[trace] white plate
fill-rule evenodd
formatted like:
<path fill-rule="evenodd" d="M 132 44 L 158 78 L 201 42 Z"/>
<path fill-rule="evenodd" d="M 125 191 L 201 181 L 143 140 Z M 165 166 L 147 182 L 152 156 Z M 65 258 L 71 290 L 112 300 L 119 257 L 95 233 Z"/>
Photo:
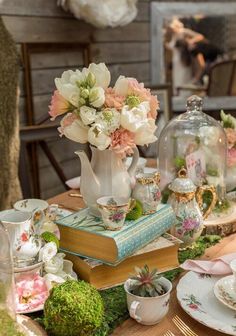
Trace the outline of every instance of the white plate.
<path fill-rule="evenodd" d="M 212 276 L 196 273 L 191 271 L 181 278 L 177 287 L 177 298 L 181 306 L 192 318 L 205 325 L 211 328 L 220 332 L 225 333 L 229 335 L 236 335 L 236 320 L 235 311 L 228 308 L 219 302 L 216 298 L 214 294 L 213 290 L 215 283 L 221 278 L 218 276 Z"/>
<path fill-rule="evenodd" d="M 214 293 L 217 299 L 222 303 L 231 309 L 236 310 L 236 293 L 234 289 L 234 277 L 235 276 L 231 275 L 222 278 L 215 283 L 214 289 Z"/>
<path fill-rule="evenodd" d="M 80 176 L 76 177 L 75 177 L 71 179 L 70 179 L 65 182 L 67 186 L 68 186 L 72 189 L 79 189 L 80 185 Z"/>
<path fill-rule="evenodd" d="M 65 182 L 68 187 L 69 185 L 69 188 L 74 189 L 79 189 L 80 187 L 80 176 L 67 180 L 66 182 Z M 144 173 L 153 173 L 157 171 L 157 169 L 148 167 L 145 167 L 144 169 Z"/>
<path fill-rule="evenodd" d="M 42 304 L 32 309 L 30 309 L 23 311 L 16 311 L 17 314 L 27 314 L 36 312 L 40 311 L 44 309 L 44 304 Z"/>

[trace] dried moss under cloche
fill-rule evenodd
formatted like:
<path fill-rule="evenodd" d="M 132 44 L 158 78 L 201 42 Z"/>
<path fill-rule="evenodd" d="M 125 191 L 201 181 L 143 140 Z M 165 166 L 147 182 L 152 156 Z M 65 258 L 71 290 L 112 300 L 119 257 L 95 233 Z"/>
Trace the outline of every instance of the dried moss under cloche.
<path fill-rule="evenodd" d="M 46 329 L 51 334 L 55 336 L 88 336 L 93 334 L 96 329 L 100 327 L 103 321 L 104 313 L 104 307 L 102 298 L 96 289 L 89 284 L 83 281 L 77 281 L 71 280 L 55 287 L 51 290 L 49 298 L 46 301 L 44 307 L 44 316 L 45 314 L 44 322 Z"/>

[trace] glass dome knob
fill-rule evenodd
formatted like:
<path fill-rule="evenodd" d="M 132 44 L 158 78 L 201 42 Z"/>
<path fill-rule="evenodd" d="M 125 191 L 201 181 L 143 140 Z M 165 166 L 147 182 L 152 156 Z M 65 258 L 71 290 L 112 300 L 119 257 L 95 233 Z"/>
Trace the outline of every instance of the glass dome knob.
<path fill-rule="evenodd" d="M 196 95 L 194 95 L 190 96 L 187 100 L 187 105 L 186 103 L 187 109 L 187 111 L 202 111 L 203 101 L 201 97 L 200 99 L 200 97 Z"/>

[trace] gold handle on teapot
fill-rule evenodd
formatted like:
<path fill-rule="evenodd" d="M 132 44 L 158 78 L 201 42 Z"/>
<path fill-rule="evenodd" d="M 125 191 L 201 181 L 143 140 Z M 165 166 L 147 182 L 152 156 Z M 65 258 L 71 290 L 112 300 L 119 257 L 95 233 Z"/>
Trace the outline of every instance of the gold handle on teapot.
<path fill-rule="evenodd" d="M 205 186 L 199 186 L 196 192 L 196 199 L 201 211 L 202 211 L 203 215 L 203 219 L 206 219 L 212 211 L 216 204 L 218 198 L 217 197 L 216 190 L 214 186 L 203 185 Z M 209 191 L 212 195 L 212 199 L 211 204 L 210 204 L 204 214 L 203 211 L 203 194 L 205 191 Z"/>
<path fill-rule="evenodd" d="M 160 182 L 160 173 L 158 172 L 156 172 L 153 177 L 154 183 L 158 185 Z"/>

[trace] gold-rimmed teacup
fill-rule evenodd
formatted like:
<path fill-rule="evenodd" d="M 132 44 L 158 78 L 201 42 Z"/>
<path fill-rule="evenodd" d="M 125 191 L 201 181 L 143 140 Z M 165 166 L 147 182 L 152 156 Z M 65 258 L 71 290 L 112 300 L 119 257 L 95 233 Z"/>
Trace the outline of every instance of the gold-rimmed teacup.
<path fill-rule="evenodd" d="M 104 224 L 105 228 L 108 230 L 119 230 L 123 227 L 127 213 L 132 209 L 133 205 L 133 200 L 122 197 L 109 196 L 100 197 L 97 201 L 98 208 L 101 214 Z"/>

